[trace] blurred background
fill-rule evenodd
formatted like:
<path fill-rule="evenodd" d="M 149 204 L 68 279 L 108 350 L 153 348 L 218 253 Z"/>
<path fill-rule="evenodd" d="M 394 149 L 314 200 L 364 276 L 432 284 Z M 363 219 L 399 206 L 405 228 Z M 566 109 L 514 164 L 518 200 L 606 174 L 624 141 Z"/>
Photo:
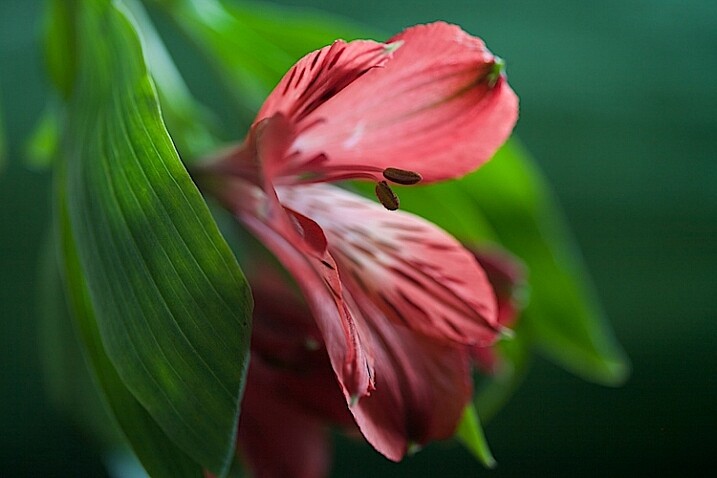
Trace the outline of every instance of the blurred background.
<path fill-rule="evenodd" d="M 717 3 L 712 0 L 605 0 L 598 2 L 567 0 L 530 0 L 417 2 L 404 0 L 316 1 L 287 0 L 275 3 L 316 8 L 352 19 L 388 35 L 412 24 L 441 19 L 461 24 L 465 30 L 484 38 L 492 51 L 507 60 L 509 80 L 521 98 L 521 118 L 516 131 L 549 179 L 563 207 L 611 323 L 632 361 L 632 378 L 621 388 L 607 388 L 587 383 L 538 358 L 512 401 L 486 427 L 487 437 L 500 466 L 494 471 L 484 470 L 460 446 L 435 444 L 399 465 L 387 462 L 367 446 L 338 439 L 333 476 L 618 476 L 653 473 L 663 476 L 708 475 L 713 463 L 712 436 L 717 425 L 717 133 Z M 96 449 L 82 431 L 52 409 L 44 397 L 37 341 L 37 265 L 49 219 L 50 175 L 29 170 L 22 162 L 24 143 L 43 109 L 48 90 L 39 49 L 42 5 L 40 1 L 2 0 L 0 4 L 0 103 L 5 134 L 5 162 L 0 177 L 0 476 L 107 476 Z"/>

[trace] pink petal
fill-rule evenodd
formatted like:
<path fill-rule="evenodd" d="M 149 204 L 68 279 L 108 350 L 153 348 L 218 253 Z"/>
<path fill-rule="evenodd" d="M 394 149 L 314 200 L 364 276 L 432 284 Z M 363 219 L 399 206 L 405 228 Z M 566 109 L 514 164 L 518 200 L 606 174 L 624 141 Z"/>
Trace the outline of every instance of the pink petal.
<path fill-rule="evenodd" d="M 327 244 L 320 227 L 300 214 L 276 209 L 274 200 L 259 188 L 242 180 L 229 180 L 215 187 L 214 194 L 279 260 L 282 264 L 295 278 L 316 320 L 346 400 L 349 401 L 368 393 L 372 387 L 372 365 L 366 355 L 353 316 L 342 299 L 342 286 L 334 259 L 326 250 L 320 251 L 320 244 Z"/>
<path fill-rule="evenodd" d="M 363 435 L 377 450 L 391 460 L 398 461 L 413 447 L 420 447 L 433 440 L 446 439 L 453 435 L 465 407 L 472 395 L 468 354 L 466 348 L 446 346 L 436 343 L 386 319 L 367 298 L 363 297 L 353 306 L 362 312 L 365 318 L 359 322 L 367 329 L 376 366 L 376 388 L 369 396 L 361 398 L 351 410 Z"/>
<path fill-rule="evenodd" d="M 273 195 L 273 181 L 284 165 L 288 150 L 295 138 L 295 126 L 281 112 L 253 123 L 249 133 L 241 145 L 228 148 L 219 152 L 206 160 L 195 170 L 195 174 L 226 176 L 232 176 L 236 177 L 260 187 L 269 195 Z"/>
<path fill-rule="evenodd" d="M 484 273 L 471 253 L 449 235 L 430 223 L 414 215 L 399 211 L 388 211 L 378 204 L 336 187 L 317 184 L 276 188 L 282 204 L 318 222 L 325 233 L 329 251 L 336 260 L 343 282 L 357 299 L 364 296 L 392 320 L 424 335 L 446 342 L 474 345 L 489 345 L 495 340 L 499 330 L 494 293 Z"/>
<path fill-rule="evenodd" d="M 249 466 L 255 478 L 281 478 L 289 476 L 300 478 L 320 478 L 328 475 L 331 458 L 331 454 L 328 431 L 321 421 L 298 409 L 271 389 L 266 387 L 256 378 L 257 370 L 250 370 L 239 423 L 238 444 L 240 452 Z"/>
<path fill-rule="evenodd" d="M 489 159 L 510 134 L 517 119 L 517 98 L 502 75 L 496 76 L 496 60 L 479 39 L 469 35 L 456 26 L 439 22 L 410 28 L 390 40 L 390 44 L 399 47 L 383 68 L 370 71 L 312 110 L 304 121 L 317 125 L 299 133 L 292 150 L 295 162 L 308 162 L 310 158 L 325 157 L 325 162 L 312 168 L 321 180 L 368 176 L 379 179 L 384 168 L 392 167 L 420 173 L 426 183 L 465 175 Z"/>
<path fill-rule="evenodd" d="M 256 118 L 257 122 L 279 113 L 298 125 L 320 105 L 339 93 L 350 84 L 373 68 L 383 65 L 392 52 L 383 44 L 368 40 L 359 40 L 348 43 L 342 40 L 337 40 L 331 45 L 308 54 L 298 61 L 282 79 L 265 101 Z"/>
<path fill-rule="evenodd" d="M 321 334 L 309 309 L 289 287 L 286 280 L 264 263 L 259 271 L 247 271 L 255 303 L 251 345 L 252 353 L 247 387 L 254 386 L 254 382 L 260 382 L 259 386 L 269 389 L 305 412 L 327 423 L 354 428 L 355 424 L 349 411 L 332 368 Z"/>

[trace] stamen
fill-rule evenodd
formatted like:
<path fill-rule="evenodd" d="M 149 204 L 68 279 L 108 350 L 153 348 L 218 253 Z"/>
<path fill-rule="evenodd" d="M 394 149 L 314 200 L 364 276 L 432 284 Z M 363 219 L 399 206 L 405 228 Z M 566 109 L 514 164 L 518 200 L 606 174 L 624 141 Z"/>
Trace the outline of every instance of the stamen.
<path fill-rule="evenodd" d="M 399 198 L 390 187 L 386 181 L 381 181 L 377 183 L 375 189 L 375 193 L 378 199 L 385 208 L 392 211 L 399 209 Z"/>
<path fill-rule="evenodd" d="M 421 181 L 422 177 L 419 173 L 412 171 L 389 167 L 383 171 L 383 176 L 390 181 L 398 184 L 405 185 L 412 185 L 417 183 Z"/>

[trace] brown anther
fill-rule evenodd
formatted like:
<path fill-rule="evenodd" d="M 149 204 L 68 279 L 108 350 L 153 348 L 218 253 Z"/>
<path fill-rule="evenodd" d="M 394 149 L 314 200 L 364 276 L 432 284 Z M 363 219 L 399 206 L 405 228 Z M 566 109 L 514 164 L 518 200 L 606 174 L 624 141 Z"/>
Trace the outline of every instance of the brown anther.
<path fill-rule="evenodd" d="M 398 184 L 405 185 L 412 185 L 417 183 L 421 181 L 422 177 L 419 173 L 412 171 L 389 167 L 383 171 L 383 176 L 388 180 Z"/>
<path fill-rule="evenodd" d="M 376 184 L 375 193 L 378 199 L 385 208 L 389 210 L 397 210 L 399 207 L 399 198 L 390 187 L 386 181 L 381 181 Z"/>

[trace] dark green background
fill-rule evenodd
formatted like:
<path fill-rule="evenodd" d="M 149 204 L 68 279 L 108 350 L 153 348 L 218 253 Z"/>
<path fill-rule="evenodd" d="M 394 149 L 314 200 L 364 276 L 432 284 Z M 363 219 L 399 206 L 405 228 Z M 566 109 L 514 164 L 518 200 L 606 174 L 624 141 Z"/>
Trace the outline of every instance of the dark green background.
<path fill-rule="evenodd" d="M 486 39 L 491 49 L 507 60 L 509 79 L 521 98 L 520 137 L 535 156 L 557 192 L 616 333 L 633 361 L 633 375 L 625 387 L 610 389 L 586 383 L 539 359 L 510 404 L 487 427 L 487 434 L 500 466 L 495 472 L 483 470 L 457 446 L 438 444 L 397 466 L 384 461 L 370 447 L 339 442 L 334 476 L 489 476 L 528 476 L 705 475 L 714 470 L 712 436 L 717 425 L 717 174 L 717 1 L 605 0 L 600 2 L 560 0 L 417 2 L 365 0 L 360 2 L 312 1 L 313 6 L 353 18 L 381 31 L 394 32 L 412 23 L 443 19 L 461 24 L 465 29 Z M 70 423 L 52 411 L 43 395 L 36 338 L 38 257 L 49 216 L 49 176 L 29 171 L 21 165 L 23 143 L 43 107 L 47 90 L 38 49 L 40 1 L 0 0 L 0 103 L 9 145 L 9 163 L 0 178 L 0 476 L 103 476 L 97 452 Z"/>

